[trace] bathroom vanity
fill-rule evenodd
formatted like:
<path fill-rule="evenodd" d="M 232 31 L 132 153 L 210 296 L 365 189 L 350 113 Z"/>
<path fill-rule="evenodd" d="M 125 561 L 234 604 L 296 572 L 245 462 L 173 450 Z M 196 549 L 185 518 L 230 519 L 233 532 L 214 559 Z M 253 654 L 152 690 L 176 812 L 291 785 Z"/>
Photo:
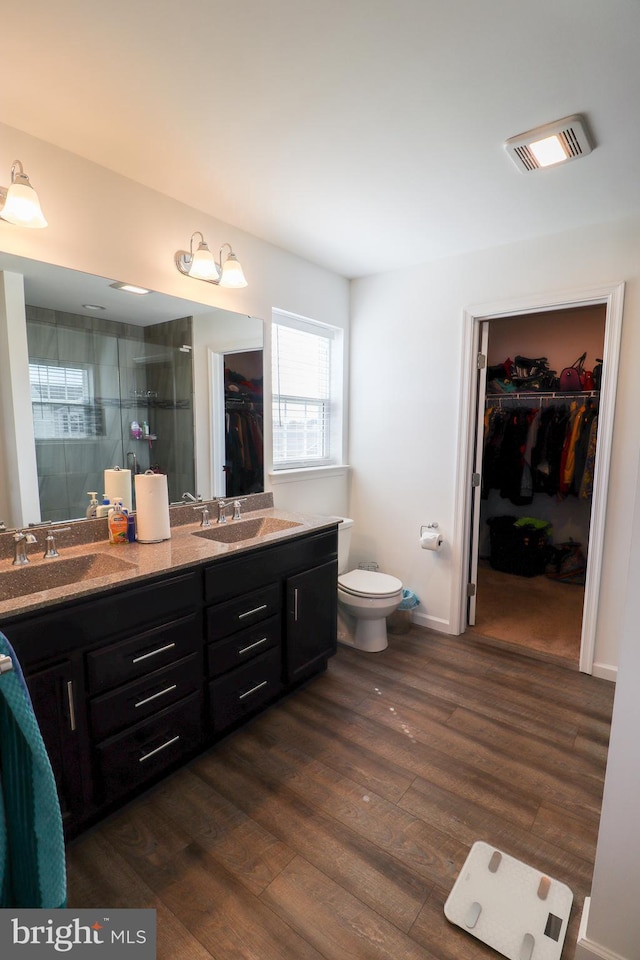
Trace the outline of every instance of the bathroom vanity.
<path fill-rule="evenodd" d="M 56 777 L 67 837 L 74 835 L 204 749 L 326 668 L 328 658 L 336 652 L 337 524 L 328 518 L 303 518 L 274 534 L 226 543 L 206 539 L 193 527 L 179 528 L 165 544 L 110 548 L 132 565 L 129 572 L 69 587 L 63 599 L 53 599 L 45 593 L 14 614 L 0 613 L 0 627 L 20 659 Z"/>

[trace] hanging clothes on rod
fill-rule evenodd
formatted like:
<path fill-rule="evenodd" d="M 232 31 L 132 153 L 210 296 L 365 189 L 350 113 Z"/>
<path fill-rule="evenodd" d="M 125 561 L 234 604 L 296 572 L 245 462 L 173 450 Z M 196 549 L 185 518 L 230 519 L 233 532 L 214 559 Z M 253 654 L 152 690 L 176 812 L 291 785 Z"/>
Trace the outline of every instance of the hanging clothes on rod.
<path fill-rule="evenodd" d="M 263 466 L 263 412 L 261 403 L 231 397 L 225 399 L 225 457 L 226 495 L 231 496 L 262 492 L 264 479 Z"/>
<path fill-rule="evenodd" d="M 491 489 L 499 489 L 500 495 L 516 505 L 531 504 L 536 493 L 546 493 L 561 500 L 570 494 L 585 500 L 591 499 L 597 437 L 598 397 L 590 393 L 559 396 L 505 395 L 486 399 L 482 486 L 482 497 L 487 500 Z"/>

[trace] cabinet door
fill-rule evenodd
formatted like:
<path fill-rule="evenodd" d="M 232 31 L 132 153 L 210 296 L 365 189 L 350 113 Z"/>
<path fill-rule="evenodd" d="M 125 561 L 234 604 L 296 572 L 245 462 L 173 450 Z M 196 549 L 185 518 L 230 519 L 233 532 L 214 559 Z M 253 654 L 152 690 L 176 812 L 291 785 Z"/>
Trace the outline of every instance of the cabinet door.
<path fill-rule="evenodd" d="M 331 561 L 289 578 L 286 582 L 287 612 L 286 653 L 285 657 L 287 680 L 292 682 L 311 674 L 322 667 L 327 658 L 336 652 L 337 642 L 337 561 Z"/>
<path fill-rule="evenodd" d="M 81 763 L 81 754 L 79 742 L 81 716 L 77 709 L 72 660 L 67 660 L 26 677 L 28 689 L 57 784 L 63 820 L 66 829 L 80 814 L 83 806 Z"/>

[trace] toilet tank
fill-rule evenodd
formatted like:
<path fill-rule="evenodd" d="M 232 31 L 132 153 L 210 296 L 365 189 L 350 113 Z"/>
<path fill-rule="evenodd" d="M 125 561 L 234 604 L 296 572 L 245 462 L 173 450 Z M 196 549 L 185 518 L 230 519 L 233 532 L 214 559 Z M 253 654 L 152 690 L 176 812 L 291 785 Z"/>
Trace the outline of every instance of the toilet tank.
<path fill-rule="evenodd" d="M 348 564 L 350 548 L 353 520 L 349 518 L 339 517 L 331 517 L 338 522 L 338 574 L 342 573 L 348 570 Z"/>

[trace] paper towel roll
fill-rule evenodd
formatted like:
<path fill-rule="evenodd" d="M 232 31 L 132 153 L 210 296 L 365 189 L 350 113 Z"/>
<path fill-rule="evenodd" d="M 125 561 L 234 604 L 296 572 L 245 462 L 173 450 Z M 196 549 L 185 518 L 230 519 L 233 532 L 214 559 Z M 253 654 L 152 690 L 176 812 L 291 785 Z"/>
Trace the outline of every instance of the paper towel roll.
<path fill-rule="evenodd" d="M 113 504 L 114 498 L 119 498 L 123 501 L 123 506 L 129 513 L 132 509 L 132 501 L 131 470 L 117 467 L 104 470 L 104 493 Z"/>
<path fill-rule="evenodd" d="M 170 539 L 171 535 L 170 528 L 169 503 L 167 480 L 166 475 L 149 472 L 143 474 L 136 475 L 134 479 L 136 496 L 136 522 L 137 540 L 142 543 L 152 543 Z"/>
<path fill-rule="evenodd" d="M 433 551 L 439 551 L 443 543 L 443 536 L 435 530 L 424 530 L 420 536 L 420 544 L 422 549 Z"/>

